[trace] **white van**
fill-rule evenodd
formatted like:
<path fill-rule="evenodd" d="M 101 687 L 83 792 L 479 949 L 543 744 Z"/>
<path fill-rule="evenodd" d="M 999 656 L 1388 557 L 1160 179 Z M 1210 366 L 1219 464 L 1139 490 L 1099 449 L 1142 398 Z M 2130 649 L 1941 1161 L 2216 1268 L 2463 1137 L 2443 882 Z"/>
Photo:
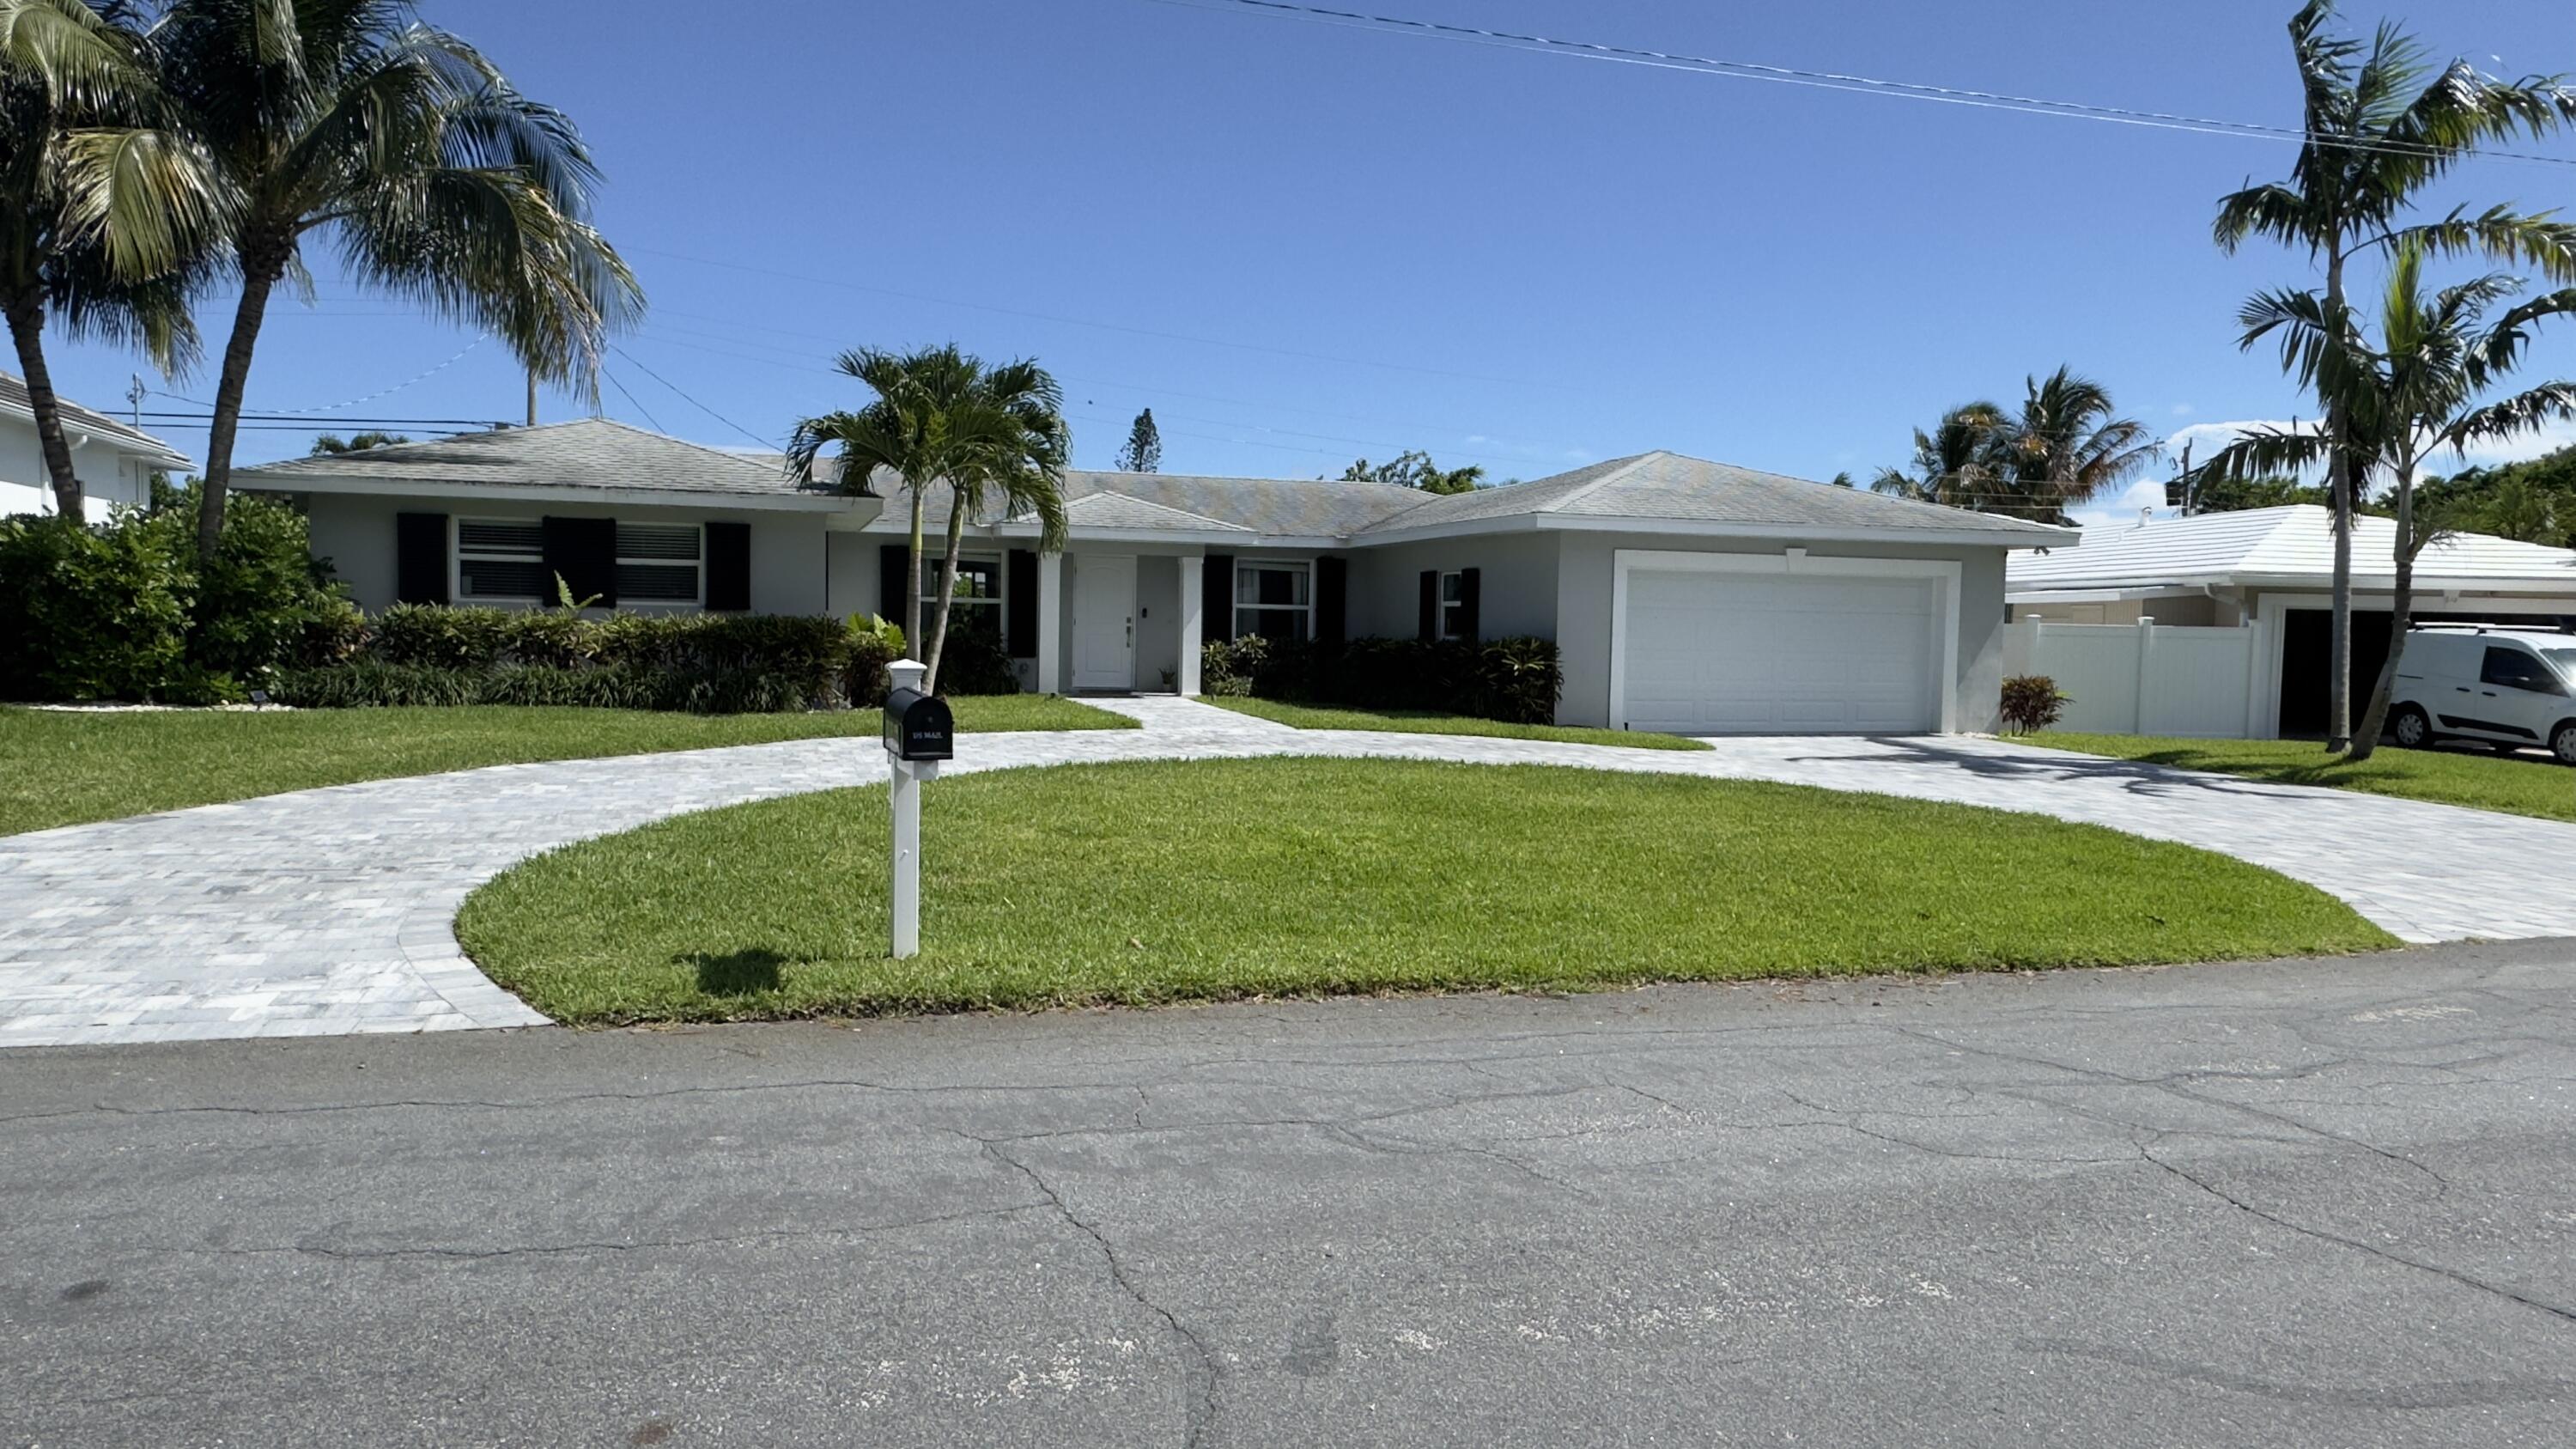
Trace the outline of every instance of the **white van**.
<path fill-rule="evenodd" d="M 2560 761 L 2576 766 L 2576 634 L 2478 625 L 2433 625 L 2408 632 L 2385 734 L 2397 744 L 2415 749 L 2448 738 L 2512 747 L 2547 746 Z"/>

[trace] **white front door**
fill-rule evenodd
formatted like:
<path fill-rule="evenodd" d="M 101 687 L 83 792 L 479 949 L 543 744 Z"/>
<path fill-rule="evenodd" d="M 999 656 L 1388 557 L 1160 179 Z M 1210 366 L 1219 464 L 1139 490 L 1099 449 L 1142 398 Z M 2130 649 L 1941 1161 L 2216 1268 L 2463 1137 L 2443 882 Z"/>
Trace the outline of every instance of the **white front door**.
<path fill-rule="evenodd" d="M 1134 688 L 1134 643 L 1136 603 L 1136 559 L 1132 556 L 1099 556 L 1085 553 L 1074 557 L 1072 684 L 1074 689 L 1127 690 Z"/>

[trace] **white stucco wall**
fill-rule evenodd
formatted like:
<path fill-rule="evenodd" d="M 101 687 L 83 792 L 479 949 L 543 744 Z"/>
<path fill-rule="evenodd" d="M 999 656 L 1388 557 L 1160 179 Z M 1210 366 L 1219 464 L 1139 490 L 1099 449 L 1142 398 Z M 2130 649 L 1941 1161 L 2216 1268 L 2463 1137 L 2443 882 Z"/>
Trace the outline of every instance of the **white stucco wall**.
<path fill-rule="evenodd" d="M 38 435 L 32 421 L 12 416 L 0 416 L 0 514 L 54 513 L 54 501 Z M 73 452 L 74 469 L 84 485 L 85 511 L 96 517 L 98 505 L 131 506 L 148 502 L 150 465 L 141 459 L 118 454 L 95 440 Z"/>
<path fill-rule="evenodd" d="M 1610 719 L 1609 687 L 1614 555 L 1623 549 L 1761 554 L 1782 552 L 1788 545 L 1756 547 L 1742 542 L 1699 548 L 1691 540 L 1670 535 L 1639 535 L 1569 531 L 1562 533 L 1557 576 L 1557 633 L 1565 687 L 1557 715 L 1560 724 L 1606 727 Z M 1972 733 L 1998 728 L 2004 629 L 2004 548 L 1820 542 L 1806 545 L 1811 557 L 1956 559 L 1961 565 L 1957 695 L 1959 729 Z"/>
<path fill-rule="evenodd" d="M 328 560 L 361 607 L 375 612 L 393 604 L 396 586 L 395 515 L 405 512 L 425 512 L 477 518 L 609 517 L 641 522 L 697 523 L 728 520 L 750 524 L 751 604 L 754 613 L 823 615 L 827 610 L 827 539 L 822 515 L 767 511 L 536 503 L 334 494 L 303 494 L 314 556 Z"/>
<path fill-rule="evenodd" d="M 1517 635 L 1556 638 L 1559 556 L 1556 535 L 1535 530 L 1371 547 L 1350 555 L 1350 634 L 1409 639 L 1419 634 L 1420 575 L 1427 570 L 1479 569 L 1480 633 L 1486 640 Z"/>

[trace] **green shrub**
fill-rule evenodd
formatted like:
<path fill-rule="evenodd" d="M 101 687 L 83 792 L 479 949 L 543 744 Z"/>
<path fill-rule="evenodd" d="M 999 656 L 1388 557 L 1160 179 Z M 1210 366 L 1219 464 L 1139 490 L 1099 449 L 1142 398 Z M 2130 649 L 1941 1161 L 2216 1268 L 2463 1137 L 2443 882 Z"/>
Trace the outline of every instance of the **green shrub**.
<path fill-rule="evenodd" d="M 848 703 L 855 708 L 880 708 L 891 685 L 885 665 L 904 656 L 904 635 L 901 627 L 874 615 L 853 615 L 846 626 L 850 660 L 845 672 L 843 690 Z"/>
<path fill-rule="evenodd" d="M 0 518 L 0 688 L 14 698 L 42 700 L 151 699 L 186 672 L 188 610 L 196 588 L 192 555 L 174 546 L 169 531 L 144 527 L 129 515 L 94 528 L 52 517 Z"/>
<path fill-rule="evenodd" d="M 409 706 L 455 706 L 479 702 L 480 683 L 476 672 L 458 669 L 395 663 L 364 656 L 335 665 L 282 670 L 270 694 L 277 702 L 301 708 L 349 708 Z"/>
<path fill-rule="evenodd" d="M 1452 713 L 1519 723 L 1552 723 L 1563 686 L 1556 644 L 1536 637 L 1513 637 L 1484 642 L 1456 640 L 1434 642 L 1367 637 L 1332 645 L 1249 637 L 1209 643 L 1203 650 L 1201 688 L 1211 695 L 1257 697 L 1375 709 L 1408 709 Z"/>
<path fill-rule="evenodd" d="M 370 656 L 383 663 L 400 666 L 458 670 L 485 669 L 500 663 L 521 615 L 498 607 L 396 604 L 375 617 L 366 647 Z"/>
<path fill-rule="evenodd" d="M 990 629 L 967 628 L 953 629 L 943 643 L 937 691 L 944 695 L 1013 695 L 1020 691 L 1018 675 L 998 635 Z"/>
<path fill-rule="evenodd" d="M 165 689 L 199 690 L 198 681 L 217 674 L 252 680 L 290 663 L 317 662 L 315 654 L 346 648 L 359 623 L 358 610 L 331 581 L 329 568 L 311 558 L 306 520 L 286 502 L 254 493 L 237 494 L 228 499 L 219 546 L 212 559 L 198 561 L 194 551 L 200 487 L 159 492 L 148 517 L 111 524 L 110 528 L 134 528 L 159 535 L 170 554 L 194 567 L 195 586 L 188 610 L 187 644 L 188 681 L 174 680 Z"/>
<path fill-rule="evenodd" d="M 2044 730 L 2057 722 L 2072 697 L 2061 692 L 2050 677 L 2027 675 L 2004 679 L 2001 692 L 2001 712 L 2006 734 L 2024 734 Z"/>

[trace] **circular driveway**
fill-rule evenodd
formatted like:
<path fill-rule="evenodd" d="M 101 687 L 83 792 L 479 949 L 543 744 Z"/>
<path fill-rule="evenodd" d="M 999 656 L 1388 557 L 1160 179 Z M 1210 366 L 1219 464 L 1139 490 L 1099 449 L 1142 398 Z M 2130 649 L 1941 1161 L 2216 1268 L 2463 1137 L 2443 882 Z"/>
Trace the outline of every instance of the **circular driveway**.
<path fill-rule="evenodd" d="M 534 1025 L 546 1019 L 488 982 L 459 951 L 449 923 L 470 890 L 530 854 L 677 814 L 766 798 L 884 781 L 885 757 L 875 740 L 846 738 L 491 768 L 322 789 L 0 838 L 0 1047 Z M 1144 730 L 962 736 L 953 772 L 1092 761 L 1312 755 L 1550 764 L 1793 783 L 2036 812 L 2221 851 L 2321 887 L 2401 939 L 2416 942 L 2576 935 L 2576 896 L 2564 884 L 2576 826 L 2336 790 L 2280 786 L 1969 737 L 1724 739 L 1708 752 L 1623 749 L 1499 739 L 1293 729 L 1168 697 L 1101 702 L 1145 721 Z"/>

